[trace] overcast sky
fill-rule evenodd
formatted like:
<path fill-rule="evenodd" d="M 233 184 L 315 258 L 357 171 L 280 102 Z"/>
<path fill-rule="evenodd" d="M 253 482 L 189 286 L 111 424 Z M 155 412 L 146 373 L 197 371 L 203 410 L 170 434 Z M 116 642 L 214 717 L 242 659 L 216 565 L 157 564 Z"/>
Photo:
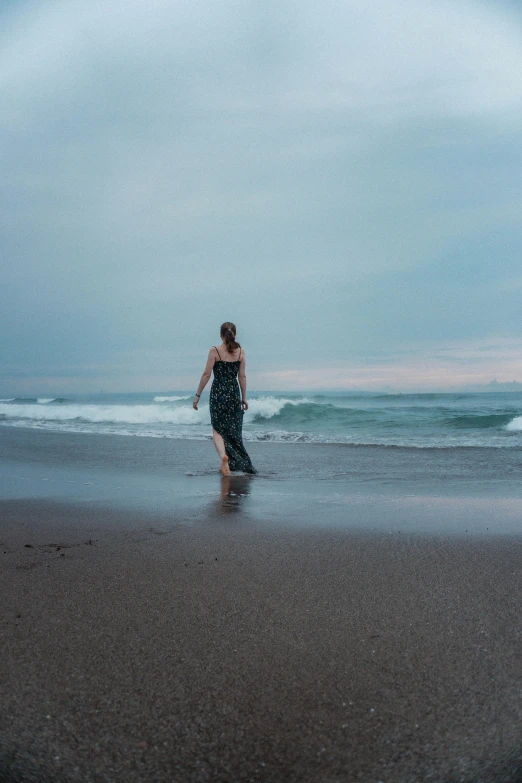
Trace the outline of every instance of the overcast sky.
<path fill-rule="evenodd" d="M 248 353 L 252 389 L 431 389 L 522 378 L 522 190 L 522 13 L 515 2 L 422 0 L 291 0 L 102 0 L 23 1 L 0 4 L 1 257 L 0 314 L 1 343 L 0 394 L 18 393 L 195 389 L 210 345 L 217 342 L 220 322 L 233 319 Z"/>

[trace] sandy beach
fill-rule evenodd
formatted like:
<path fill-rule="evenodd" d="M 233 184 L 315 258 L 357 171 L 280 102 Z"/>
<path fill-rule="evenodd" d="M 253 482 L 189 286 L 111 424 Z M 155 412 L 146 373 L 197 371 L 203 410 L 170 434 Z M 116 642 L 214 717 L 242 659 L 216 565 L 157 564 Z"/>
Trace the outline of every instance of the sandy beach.
<path fill-rule="evenodd" d="M 313 783 L 332 781 L 476 783 L 522 781 L 522 684 L 520 610 L 522 603 L 522 538 L 514 536 L 427 535 L 333 530 L 255 525 L 236 507 L 233 493 L 227 500 L 233 513 L 202 513 L 197 525 L 182 517 L 45 499 L 6 499 L 0 504 L 1 539 L 0 780 L 30 783 L 100 782 L 301 781 Z"/>

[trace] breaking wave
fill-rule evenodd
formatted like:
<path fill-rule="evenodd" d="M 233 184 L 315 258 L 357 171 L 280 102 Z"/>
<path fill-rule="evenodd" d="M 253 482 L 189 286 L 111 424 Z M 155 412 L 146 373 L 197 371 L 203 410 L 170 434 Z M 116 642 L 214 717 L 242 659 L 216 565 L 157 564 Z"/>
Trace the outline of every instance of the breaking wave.
<path fill-rule="evenodd" d="M 268 420 L 278 424 L 278 429 L 295 429 L 301 426 L 321 426 L 330 428 L 334 426 L 351 426 L 356 420 L 361 421 L 375 418 L 375 414 L 363 409 L 337 406 L 327 402 L 323 403 L 318 403 L 306 398 L 294 400 L 285 398 L 265 397 L 251 401 L 245 421 L 260 424 Z"/>
<path fill-rule="evenodd" d="M 161 403 L 166 402 L 175 402 L 190 399 L 190 395 L 182 396 L 178 396 L 175 395 L 171 396 L 155 396 L 152 401 Z"/>
<path fill-rule="evenodd" d="M 288 398 L 280 398 L 272 396 L 262 396 L 264 397 L 254 398 L 249 401 L 249 408 L 247 412 L 246 420 L 253 421 L 272 418 L 280 415 L 284 409 L 290 410 L 299 406 L 311 404 L 318 408 L 324 407 L 323 405 L 315 403 L 311 400 L 307 398 L 292 399 Z"/>
<path fill-rule="evenodd" d="M 115 404 L 87 404 L 71 403 L 60 407 L 52 406 L 46 407 L 34 401 L 36 405 L 28 402 L 24 404 L 0 403 L 0 417 L 7 419 L 22 419 L 48 421 L 80 421 L 98 423 L 137 424 L 157 424 L 161 423 L 178 424 L 207 424 L 209 420 L 208 404 L 202 404 L 197 412 L 189 405 L 173 407 L 154 404 L 137 404 L 133 405 Z M 279 416 L 284 409 L 292 410 L 295 406 L 310 405 L 308 399 L 296 400 L 270 397 L 252 398 L 245 419 L 245 423 Z M 170 397 L 155 397 L 154 402 L 172 402 L 186 400 L 188 396 L 174 396 Z M 313 408 L 326 407 L 316 404 L 312 404 Z"/>
<path fill-rule="evenodd" d="M 0 417 L 7 419 L 20 419 L 46 421 L 79 421 L 95 423 L 137 424 L 197 424 L 208 423 L 208 406 L 201 406 L 200 411 L 195 411 L 192 407 L 184 406 L 176 408 L 154 405 L 132 405 L 74 404 L 47 407 L 36 404 L 29 404 L 19 405 L 11 403 L 0 405 Z"/>
<path fill-rule="evenodd" d="M 27 404 L 29 403 L 46 404 L 55 403 L 53 402 L 63 403 L 67 402 L 67 399 L 62 397 L 44 398 L 46 397 L 30 398 L 16 397 L 14 398 L 6 398 L 0 399 L 0 403 L 7 403 L 12 402 L 23 403 Z"/>
<path fill-rule="evenodd" d="M 259 394 L 249 399 L 249 408 L 244 417 L 243 435 L 246 441 L 264 441 L 278 443 L 329 443 L 361 445 L 412 446 L 423 448 L 453 448 L 465 446 L 497 446 L 521 448 L 522 444 L 522 419 L 520 398 L 512 398 L 504 407 L 502 399 L 476 401 L 471 395 L 455 398 L 442 395 L 399 395 L 401 404 L 382 405 L 383 396 L 378 398 L 335 395 L 299 396 L 289 394 Z M 83 432 L 183 439 L 207 439 L 211 434 L 208 402 L 200 403 L 198 412 L 192 408 L 190 395 L 140 395 L 108 395 L 101 400 L 96 394 L 75 400 L 57 397 L 9 398 L 0 399 L 0 424 L 4 426 L 37 428 L 65 432 Z"/>
<path fill-rule="evenodd" d="M 522 416 L 519 416 L 512 419 L 506 426 L 506 430 L 516 432 L 522 431 Z"/>

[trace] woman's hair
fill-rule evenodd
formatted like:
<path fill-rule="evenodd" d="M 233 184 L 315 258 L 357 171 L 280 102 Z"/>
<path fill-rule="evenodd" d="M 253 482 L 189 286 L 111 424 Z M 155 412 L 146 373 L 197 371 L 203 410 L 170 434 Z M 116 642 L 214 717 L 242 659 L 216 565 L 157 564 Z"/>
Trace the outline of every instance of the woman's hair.
<path fill-rule="evenodd" d="M 236 326 L 231 322 L 226 322 L 221 325 L 220 331 L 221 337 L 225 342 L 227 349 L 232 354 L 240 345 L 236 340 Z"/>

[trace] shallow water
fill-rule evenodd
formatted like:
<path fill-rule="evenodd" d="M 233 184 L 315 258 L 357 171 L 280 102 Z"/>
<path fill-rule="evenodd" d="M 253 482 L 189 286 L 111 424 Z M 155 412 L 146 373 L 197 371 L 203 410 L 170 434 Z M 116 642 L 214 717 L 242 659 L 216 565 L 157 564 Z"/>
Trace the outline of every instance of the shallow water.
<path fill-rule="evenodd" d="M 225 480 L 218 473 L 218 459 L 210 442 L 49 432 L 7 427 L 1 431 L 0 498 L 36 498 L 128 508 L 174 519 L 185 524 L 201 524 L 218 516 L 247 524 L 376 530 L 391 532 L 405 531 L 470 534 L 516 534 L 522 532 L 522 454 L 519 450 L 490 448 L 422 449 L 316 444 L 252 443 L 248 446 L 259 473 L 253 477 L 237 475 Z"/>

